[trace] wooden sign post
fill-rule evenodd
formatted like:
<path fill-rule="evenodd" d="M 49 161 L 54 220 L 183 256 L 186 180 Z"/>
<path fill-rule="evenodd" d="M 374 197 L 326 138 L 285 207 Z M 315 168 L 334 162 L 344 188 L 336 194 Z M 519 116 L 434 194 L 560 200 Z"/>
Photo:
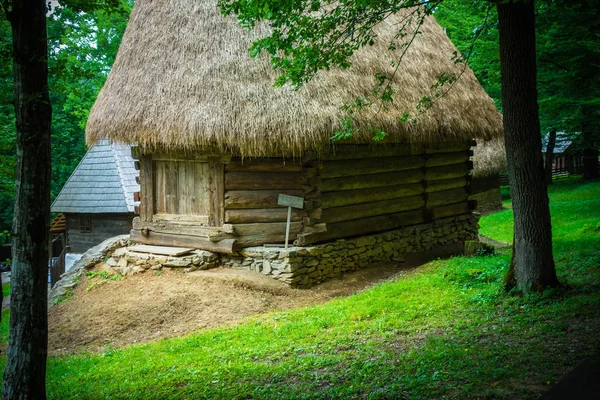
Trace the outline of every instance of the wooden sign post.
<path fill-rule="evenodd" d="M 289 235 L 291 220 L 291 214 L 292 208 L 303 209 L 304 198 L 300 197 L 292 196 L 283 194 L 279 194 L 278 199 L 278 205 L 288 206 L 287 221 L 285 239 L 285 248 L 288 248 Z"/>

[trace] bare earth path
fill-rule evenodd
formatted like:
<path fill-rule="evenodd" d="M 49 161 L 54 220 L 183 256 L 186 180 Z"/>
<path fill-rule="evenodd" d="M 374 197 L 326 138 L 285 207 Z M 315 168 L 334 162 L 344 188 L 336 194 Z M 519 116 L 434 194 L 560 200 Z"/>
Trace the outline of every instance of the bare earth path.
<path fill-rule="evenodd" d="M 353 294 L 402 272 L 407 273 L 412 269 L 405 265 L 386 264 L 376 266 L 344 275 L 343 279 L 334 279 L 310 289 L 292 289 L 282 283 L 251 271 L 223 268 L 187 273 L 168 271 L 158 275 L 151 271 L 138 275 L 126 277 L 119 281 L 83 277 L 73 291 L 73 297 L 54 306 L 49 309 L 49 354 L 66 354 L 84 351 L 99 351 L 108 346 L 117 347 L 187 334 L 205 328 L 210 328 L 236 323 L 249 316 L 319 304 L 334 298 Z"/>

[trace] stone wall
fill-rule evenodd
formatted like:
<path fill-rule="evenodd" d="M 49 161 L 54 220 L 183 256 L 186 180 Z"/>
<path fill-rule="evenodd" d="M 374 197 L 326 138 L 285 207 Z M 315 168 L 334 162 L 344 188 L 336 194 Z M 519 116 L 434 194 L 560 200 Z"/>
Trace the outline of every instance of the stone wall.
<path fill-rule="evenodd" d="M 202 250 L 195 250 L 180 256 L 164 256 L 133 251 L 134 247 L 124 247 L 113 250 L 109 257 L 95 265 L 95 269 L 112 274 L 130 275 L 151 270 L 171 269 L 176 268 L 188 272 L 220 266 L 247 269 L 269 276 L 295 287 L 306 288 L 340 275 L 345 272 L 357 270 L 378 262 L 391 260 L 397 262 L 412 262 L 463 253 L 464 241 L 477 239 L 478 216 L 473 214 L 441 219 L 430 223 L 413 226 L 378 234 L 349 239 L 341 239 L 333 242 L 306 247 L 293 247 L 286 249 L 275 247 L 251 247 L 240 250 L 238 255 L 217 254 Z"/>
<path fill-rule="evenodd" d="M 428 259 L 462 253 L 465 241 L 477 239 L 478 215 L 465 215 L 456 217 L 441 219 L 434 222 L 352 239 L 341 239 L 334 242 L 308 247 L 295 247 L 287 249 L 260 247 L 244 248 L 238 256 L 221 255 L 221 266 L 249 269 L 267 275 L 296 287 L 306 288 L 340 275 L 345 272 L 361 269 L 375 262 L 390 260 L 399 262 Z"/>

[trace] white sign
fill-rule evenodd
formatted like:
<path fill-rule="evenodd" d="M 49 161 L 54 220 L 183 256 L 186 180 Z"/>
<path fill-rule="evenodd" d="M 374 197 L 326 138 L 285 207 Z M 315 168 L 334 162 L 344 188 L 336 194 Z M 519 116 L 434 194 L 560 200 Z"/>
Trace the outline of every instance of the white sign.
<path fill-rule="evenodd" d="M 301 209 L 303 209 L 304 198 L 300 197 L 292 196 L 283 194 L 279 194 L 278 199 L 278 205 L 286 206 Z"/>

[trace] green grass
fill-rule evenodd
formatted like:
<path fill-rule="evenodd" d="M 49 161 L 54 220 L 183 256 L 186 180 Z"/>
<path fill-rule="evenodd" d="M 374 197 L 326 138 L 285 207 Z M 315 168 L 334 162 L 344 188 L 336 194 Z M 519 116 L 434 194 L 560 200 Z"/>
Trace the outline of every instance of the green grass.
<path fill-rule="evenodd" d="M 106 348 L 102 353 L 48 358 L 48 398 L 132 399 L 235 398 L 408 398 L 412 399 L 449 398 L 535 398 L 596 348 L 600 338 L 600 286 L 598 245 L 600 241 L 600 184 L 581 184 L 572 180 L 556 182 L 551 191 L 555 259 L 559 277 L 569 285 L 540 294 L 521 297 L 504 295 L 499 289 L 510 258 L 509 248 L 493 256 L 460 257 L 432 262 L 408 274 L 354 296 L 335 300 L 320 306 L 257 317 L 235 327 L 207 330 L 189 336 L 119 349 Z M 481 225 L 487 235 L 498 240 L 510 239 L 511 219 L 509 210 L 482 218 Z"/>
<path fill-rule="evenodd" d="M 11 282 L 7 282 L 2 284 L 2 290 L 3 296 L 7 296 L 10 295 L 11 290 L 10 283 Z"/>

